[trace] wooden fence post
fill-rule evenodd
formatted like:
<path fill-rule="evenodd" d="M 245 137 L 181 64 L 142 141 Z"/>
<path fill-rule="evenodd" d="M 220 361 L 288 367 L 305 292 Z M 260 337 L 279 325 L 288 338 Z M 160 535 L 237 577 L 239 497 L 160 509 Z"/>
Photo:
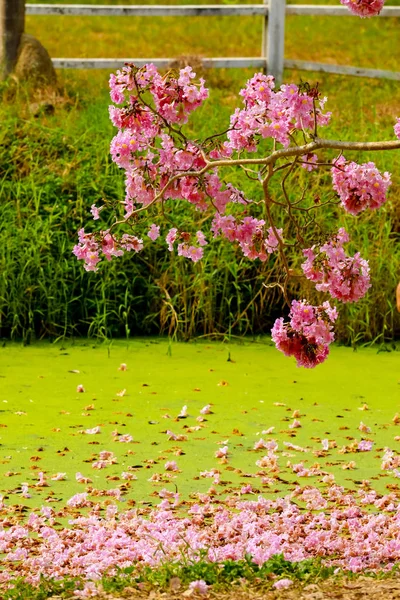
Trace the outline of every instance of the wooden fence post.
<path fill-rule="evenodd" d="M 5 79 L 12 70 L 15 64 L 22 35 L 24 31 L 25 19 L 25 0 L 0 0 L 0 79 Z"/>
<path fill-rule="evenodd" d="M 268 28 L 267 31 L 267 72 L 275 77 L 277 85 L 282 84 L 284 60 L 284 46 L 285 22 L 286 0 L 269 0 Z"/>

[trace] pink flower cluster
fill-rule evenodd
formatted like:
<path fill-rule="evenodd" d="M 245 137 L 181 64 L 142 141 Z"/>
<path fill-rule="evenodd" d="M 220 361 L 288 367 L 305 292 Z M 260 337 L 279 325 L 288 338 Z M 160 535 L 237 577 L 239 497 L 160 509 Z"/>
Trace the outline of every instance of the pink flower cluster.
<path fill-rule="evenodd" d="M 138 69 L 133 65 L 127 65 L 115 75 L 110 75 L 110 95 L 113 102 L 121 105 L 125 100 L 125 93 L 130 92 L 130 102 L 133 107 L 139 95 L 147 90 L 151 95 L 160 116 L 171 123 L 185 123 L 189 114 L 201 105 L 208 96 L 208 91 L 204 86 L 205 81 L 201 78 L 199 84 L 192 83 L 195 74 L 190 66 L 180 70 L 178 78 L 174 76 L 171 72 L 162 78 L 154 64 L 147 64 L 142 69 Z M 128 115 L 123 110 L 118 113 L 122 120 L 136 117 L 135 113 Z"/>
<path fill-rule="evenodd" d="M 195 263 L 202 259 L 204 251 L 203 247 L 208 244 L 202 231 L 198 231 L 196 234 L 197 243 L 200 245 L 196 246 L 190 245 L 185 242 L 178 244 L 178 255 L 191 259 Z M 181 234 L 180 238 L 184 237 L 185 234 Z"/>
<path fill-rule="evenodd" d="M 356 215 L 368 208 L 373 209 L 379 208 L 386 200 L 386 194 L 391 182 L 390 174 L 387 172 L 381 174 L 372 161 L 361 165 L 354 162 L 348 162 L 342 155 L 334 161 L 331 171 L 333 187 L 338 194 L 345 210 L 351 214 Z"/>
<path fill-rule="evenodd" d="M 222 184 L 216 171 L 205 173 L 201 181 L 188 173 L 201 171 L 206 164 L 204 155 L 197 144 L 182 141 L 170 125 L 186 122 L 188 115 L 200 105 L 208 95 L 202 79 L 199 84 L 192 83 L 195 75 L 190 67 L 180 70 L 178 77 L 170 72 L 162 78 L 155 66 L 150 64 L 140 69 L 130 65 L 110 77 L 111 99 L 118 104 L 125 103 L 123 107 L 110 107 L 111 122 L 120 130 L 111 142 L 111 155 L 114 162 L 126 172 L 125 218 L 129 218 L 139 205 L 146 207 L 159 197 L 160 202 L 183 199 L 194 205 L 199 210 L 204 210 L 212 204 L 217 211 L 224 212 L 227 203 L 236 201 L 242 194 L 232 186 Z M 196 246 L 188 244 L 184 238 L 178 246 L 178 253 L 196 262 L 203 257 L 202 243 Z M 153 242 L 159 235 L 159 226 L 153 223 L 147 235 Z M 154 108 L 147 102 L 143 105 L 142 96 L 150 93 L 154 104 Z M 166 240 L 170 250 L 176 238 L 171 231 Z M 125 98 L 127 92 L 135 93 Z"/>
<path fill-rule="evenodd" d="M 312 368 L 321 363 L 326 359 L 329 353 L 329 345 L 334 340 L 333 323 L 337 317 L 337 312 L 327 301 L 320 306 L 313 306 L 304 301 L 293 300 L 289 316 L 290 321 L 285 323 L 283 318 L 277 319 L 272 329 L 272 338 L 277 348 L 287 356 L 294 356 L 297 361 L 297 366 Z"/>
<path fill-rule="evenodd" d="M 178 245 L 178 255 L 188 258 L 195 263 L 199 261 L 203 256 L 203 247 L 207 245 L 208 243 L 203 232 L 197 230 L 196 237 L 197 246 L 192 245 L 189 243 L 192 237 L 190 233 L 186 232 L 180 232 L 175 228 L 171 228 L 166 237 L 166 241 L 168 245 L 168 249 L 172 252 L 174 249 L 174 245 L 177 240 L 182 240 Z"/>
<path fill-rule="evenodd" d="M 362 298 L 370 287 L 369 265 L 367 260 L 361 258 L 358 252 L 352 257 L 347 255 L 344 250 L 343 244 L 349 241 L 349 237 L 344 228 L 340 228 L 337 234 L 320 247 L 313 246 L 302 251 L 307 259 L 301 266 L 306 277 L 310 280 L 316 282 L 316 290 L 321 291 L 327 291 L 332 297 L 344 302 L 356 302 Z"/>
<path fill-rule="evenodd" d="M 235 200 L 236 191 L 232 186 L 224 188 L 216 172 L 207 173 L 200 184 L 197 177 L 186 175 L 186 171 L 200 171 L 206 164 L 198 146 L 190 142 L 184 143 L 170 135 L 170 124 L 186 122 L 189 114 L 198 107 L 209 96 L 201 78 L 198 85 L 193 82 L 195 75 L 190 66 L 182 69 L 177 77 L 171 72 L 163 77 L 159 74 L 155 66 L 150 64 L 140 69 L 130 65 L 110 77 L 111 99 L 118 104 L 126 103 L 123 108 L 110 107 L 111 120 L 120 130 L 111 142 L 111 156 L 115 163 L 126 171 L 125 218 L 129 218 L 139 204 L 145 207 L 154 201 L 156 195 L 160 194 L 160 202 L 171 199 L 184 199 L 200 210 L 206 210 L 211 198 L 216 210 L 224 211 L 227 203 Z M 207 242 L 197 234 L 197 246 L 188 243 L 189 235 L 174 228 L 167 235 L 168 248 L 172 251 L 175 240 L 179 239 L 178 254 L 196 262 L 203 257 L 203 247 Z M 153 223 L 147 234 L 152 241 L 158 238 L 160 226 Z M 155 108 L 141 102 L 142 95 L 150 92 Z M 183 174 L 168 185 L 169 181 L 179 173 Z M 132 93 L 126 98 L 126 92 Z"/>
<path fill-rule="evenodd" d="M 290 135 L 298 130 L 314 131 L 315 121 L 321 126 L 327 125 L 330 119 L 331 113 L 322 113 L 327 98 L 318 99 L 318 92 L 302 91 L 294 84 L 282 85 L 278 91 L 274 91 L 274 78 L 257 72 L 247 83 L 245 88 L 239 93 L 244 98 L 245 109 L 237 108 L 231 117 L 230 121 L 231 129 L 228 133 L 228 141 L 224 145 L 223 153 L 229 155 L 236 151 L 246 150 L 253 153 L 257 150 L 258 142 L 263 138 L 272 138 L 287 148 L 290 143 Z"/>
<path fill-rule="evenodd" d="M 101 451 L 99 454 L 99 459 L 94 461 L 92 464 L 92 468 L 95 469 L 102 469 L 113 464 L 117 463 L 117 458 L 115 457 L 113 452 L 109 451 Z"/>
<path fill-rule="evenodd" d="M 373 446 L 373 442 L 370 440 L 361 440 L 359 443 L 357 448 L 359 452 L 371 451 Z"/>
<path fill-rule="evenodd" d="M 340 0 L 341 4 L 345 5 L 351 12 L 358 16 L 363 17 L 370 17 L 378 15 L 382 9 L 385 3 L 385 0 Z"/>
<path fill-rule="evenodd" d="M 100 516 L 100 507 L 89 500 L 86 493 L 74 496 L 58 514 L 70 519 L 68 527 L 61 527 L 55 520 L 54 511 L 48 509 L 22 518 L 18 524 L 9 518 L 13 511 L 3 504 L 2 511 L 3 519 L 0 528 L 0 550 L 3 556 L 0 583 L 3 591 L 12 586 L 14 577 L 24 577 L 29 584 L 38 585 L 42 578 L 82 577 L 87 580 L 96 582 L 106 573 L 111 576 L 121 569 L 135 565 L 139 574 L 142 566 L 154 567 L 167 561 L 180 561 L 183 553 L 190 560 L 197 561 L 204 550 L 209 561 L 242 560 L 249 554 L 259 566 L 277 554 L 282 554 L 286 560 L 295 562 L 318 557 L 323 563 L 354 572 L 373 570 L 377 572 L 388 571 L 400 560 L 400 506 L 394 493 L 380 496 L 372 490 L 347 491 L 331 482 L 323 491 L 311 486 L 297 487 L 291 494 L 272 500 L 260 496 L 254 501 L 245 501 L 239 497 L 230 497 L 224 502 L 213 503 L 209 494 L 198 494 L 198 500 L 176 514 L 168 498 L 156 508 L 119 512 L 117 506 L 109 506 L 104 516 Z M 192 587 L 198 592 L 206 591 L 206 587 L 195 581 Z M 275 588 L 288 587 L 277 580 Z M 307 506 L 303 509 L 298 504 L 298 499 Z M 79 513 L 82 506 L 86 514 Z"/>
<path fill-rule="evenodd" d="M 310 153 L 301 157 L 301 166 L 306 170 L 310 172 L 318 168 L 318 157 L 315 153 Z"/>
<path fill-rule="evenodd" d="M 394 132 L 397 138 L 400 139 L 400 118 L 397 118 L 396 123 L 394 126 Z"/>
<path fill-rule="evenodd" d="M 201 105 L 209 95 L 201 78 L 199 84 L 193 83 L 195 74 L 190 67 L 181 69 L 177 77 L 171 72 L 162 77 L 152 63 L 140 69 L 130 64 L 110 77 L 111 99 L 118 104 L 126 103 L 123 108 L 112 106 L 110 112 L 112 122 L 120 130 L 111 142 L 111 156 L 115 163 L 126 171 L 126 219 L 135 209 L 135 204 L 149 205 L 175 174 L 182 172 L 182 178 L 177 178 L 173 184 L 164 190 L 163 199 L 185 199 L 201 210 L 207 208 L 207 197 L 212 197 L 219 208 L 223 209 L 231 194 L 227 190 L 222 193 L 221 184 L 216 174 L 207 174 L 205 184 L 200 187 L 197 178 L 183 175 L 185 171 L 199 170 L 206 165 L 198 147 L 192 143 L 180 144 L 169 134 L 171 124 L 181 124 L 186 122 L 189 114 Z M 147 102 L 143 105 L 142 96 L 149 93 L 152 98 L 154 109 Z M 125 98 L 127 92 L 131 93 Z"/>
<path fill-rule="evenodd" d="M 94 220 L 99 220 L 100 218 L 100 213 L 102 209 L 103 211 L 104 206 L 100 207 L 98 207 L 94 204 L 92 204 L 90 211 Z"/>
<path fill-rule="evenodd" d="M 153 241 L 155 241 L 160 235 L 160 227 L 153 223 L 150 228 L 147 234 L 149 238 Z"/>
<path fill-rule="evenodd" d="M 192 582 L 191 582 L 189 586 L 189 590 L 192 592 L 202 594 L 202 595 L 207 594 L 208 590 L 208 586 L 204 580 L 197 580 Z"/>
<path fill-rule="evenodd" d="M 273 587 L 278 590 L 285 589 L 286 589 L 292 585 L 293 583 L 294 582 L 290 579 L 286 578 L 276 581 L 273 585 Z"/>
<path fill-rule="evenodd" d="M 98 264 L 101 260 L 101 254 L 109 261 L 114 257 L 122 256 L 125 251 L 132 251 L 139 252 L 143 247 L 143 242 L 135 236 L 127 234 L 123 234 L 121 238 L 117 239 L 107 231 L 102 231 L 98 233 L 85 233 L 83 227 L 78 233 L 79 243 L 73 247 L 73 252 L 78 259 L 84 261 L 84 268 L 88 271 L 98 271 Z"/>
<path fill-rule="evenodd" d="M 272 253 L 278 249 L 279 242 L 283 242 L 283 229 L 276 229 L 277 236 L 271 226 L 265 233 L 265 221 L 250 217 L 244 217 L 240 222 L 232 215 L 223 216 L 216 212 L 212 223 L 211 230 L 216 238 L 219 234 L 231 242 L 238 242 L 243 253 L 246 257 L 253 260 L 258 258 L 262 261 L 267 260 L 268 254 Z"/>

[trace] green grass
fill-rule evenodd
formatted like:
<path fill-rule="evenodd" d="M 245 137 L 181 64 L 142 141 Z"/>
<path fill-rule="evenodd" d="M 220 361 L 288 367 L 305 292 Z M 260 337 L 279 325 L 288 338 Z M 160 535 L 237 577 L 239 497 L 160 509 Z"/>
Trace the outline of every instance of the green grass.
<path fill-rule="evenodd" d="M 192 265 L 166 254 L 161 242 L 139 256 L 125 258 L 103 266 L 99 274 L 87 274 L 71 254 L 78 229 L 90 221 L 89 206 L 105 198 L 115 206 L 123 197 L 123 174 L 109 160 L 108 149 L 113 130 L 108 120 L 107 71 L 66 71 L 58 73 L 62 95 L 47 100 L 55 105 L 55 115 L 48 115 L 44 109 L 34 117 L 24 88 L 16 90 L 12 83 L 2 86 L 0 154 L 0 336 L 28 341 L 42 337 L 56 338 L 74 335 L 91 335 L 104 338 L 164 332 L 186 339 L 194 335 L 266 333 L 283 306 L 280 296 L 262 287 L 263 282 L 273 280 L 280 271 L 279 262 L 261 266 L 242 259 L 240 253 L 219 242 L 208 247 L 206 258 L 202 265 Z M 252 55 L 260 54 L 261 18 L 178 18 L 174 19 L 42 17 L 27 17 L 27 31 L 37 36 L 54 56 L 105 56 Z M 343 308 L 337 338 L 346 343 L 393 339 L 400 330 L 400 322 L 393 303 L 400 263 L 399 236 L 400 211 L 397 154 L 391 152 L 362 158 L 373 158 L 381 169 L 394 172 L 389 202 L 380 212 L 351 219 L 334 210 L 319 217 L 319 225 L 334 231 L 339 223 L 349 227 L 354 243 L 371 262 L 374 286 L 362 304 Z M 287 18 L 286 57 L 396 69 L 397 19 L 360 20 L 352 17 L 293 17 Z M 397 82 L 286 71 L 284 80 L 298 82 L 300 78 L 319 82 L 321 91 L 329 97 L 328 108 L 334 115 L 327 134 L 333 138 L 368 140 L 393 138 L 393 124 L 400 111 L 400 92 Z M 189 124 L 189 135 L 200 138 L 224 129 L 238 100 L 238 91 L 252 72 L 248 70 L 206 71 L 212 97 Z M 329 192 L 329 180 L 324 174 L 310 189 L 310 197 L 318 193 L 323 199 Z M 233 180 L 256 199 L 261 191 L 234 173 Z M 293 294 L 313 295 L 305 282 L 291 290 Z M 292 194 L 304 182 L 304 178 L 293 179 Z M 293 256 L 289 258 L 298 265 L 299 257 Z"/>
<path fill-rule="evenodd" d="M 56 17 L 32 16 L 27 18 L 27 30 L 40 38 L 53 56 L 98 57 L 173 57 L 183 54 L 199 54 L 203 56 L 259 56 L 261 48 L 262 17 L 137 17 L 133 18 L 111 17 Z M 356 65 L 397 70 L 396 54 L 394 50 L 397 34 L 397 19 L 369 19 L 361 20 L 354 17 L 311 17 L 287 16 L 286 27 L 285 54 L 287 58 Z M 174 2 L 168 1 L 164 4 L 199 4 L 195 0 Z M 119 1 L 114 4 L 136 5 L 141 1 Z M 88 4 L 107 4 L 107 0 L 94 0 Z M 399 0 L 392 0 L 389 5 L 399 5 Z M 338 5 L 339 0 L 331 0 L 328 4 Z M 358 43 L 352 43 L 356 32 Z M 301 0 L 296 0 L 291 4 L 302 4 Z M 327 4 L 321 0 L 311 4 Z M 155 0 L 146 4 L 158 4 Z M 60 3 L 71 3 L 66 0 Z"/>
<path fill-rule="evenodd" d="M 137 565 L 120 570 L 116 575 L 104 575 L 96 584 L 98 591 L 98 600 L 113 598 L 156 598 L 172 598 L 188 589 L 191 582 L 201 579 L 206 582 L 212 594 L 217 594 L 221 598 L 259 598 L 261 593 L 264 598 L 273 599 L 281 596 L 272 590 L 273 583 L 284 578 L 290 578 L 294 584 L 289 592 L 291 597 L 301 597 L 312 590 L 319 594 L 327 593 L 334 589 L 336 593 L 345 592 L 350 588 L 355 587 L 360 590 L 360 574 L 337 572 L 336 568 L 323 565 L 319 559 L 304 560 L 299 562 L 286 561 L 282 555 L 275 555 L 260 566 L 254 563 L 249 555 L 245 560 L 215 562 L 211 562 L 201 556 L 197 561 L 182 560 L 178 563 L 165 563 L 155 567 L 143 567 L 139 570 Z M 14 581 L 14 588 L 6 592 L 5 600 L 43 600 L 54 597 L 72 600 L 76 589 L 83 589 L 85 581 L 68 577 L 61 580 L 43 580 L 38 586 L 34 587 L 21 578 Z M 361 576 L 364 592 L 367 588 L 387 594 L 396 589 L 399 568 L 395 567 L 386 573 L 365 573 Z M 385 579 L 389 585 L 385 588 Z M 379 584 L 383 584 L 383 591 Z"/>
<path fill-rule="evenodd" d="M 282 356 L 267 339 L 243 344 L 171 343 L 160 338 L 98 345 L 83 343 L 61 345 L 35 344 L 31 348 L 9 343 L 0 349 L 1 378 L 0 411 L 0 491 L 9 503 L 37 507 L 46 502 L 62 504 L 75 493 L 85 491 L 86 485 L 75 482 L 75 473 L 80 472 L 94 481 L 88 485 L 98 489 L 109 489 L 126 484 L 123 494 L 125 505 L 159 504 L 158 491 L 165 487 L 178 490 L 185 500 L 209 489 L 212 480 L 199 477 L 200 470 L 221 469 L 221 484 L 216 486 L 219 497 L 236 492 L 243 484 L 252 483 L 255 491 L 273 495 L 293 490 L 299 482 L 320 485 L 320 477 L 299 480 L 286 464 L 302 462 L 308 467 L 318 462 L 323 470 L 334 473 L 337 483 L 354 490 L 366 478 L 382 493 L 394 478 L 379 470 L 384 447 L 399 448 L 399 428 L 391 421 L 399 408 L 400 392 L 397 374 L 398 351 L 377 353 L 377 348 L 364 349 L 354 353 L 351 349 L 335 347 L 328 362 L 312 371 L 296 368 L 294 362 Z M 256 463 L 266 452 L 253 450 L 254 443 L 260 438 L 277 440 L 281 451 L 280 476 L 272 486 L 261 484 Z M 101 450 L 112 450 L 119 462 L 100 470 L 92 469 L 91 463 Z M 374 451 L 337 453 L 343 445 L 349 446 L 362 438 L 374 440 Z M 198 431 L 187 429 L 200 424 L 195 419 L 206 404 L 211 404 L 212 412 Z M 229 459 L 227 464 L 220 464 L 213 454 L 228 439 Z M 318 457 L 323 437 L 336 442 L 338 446 Z M 181 471 L 171 475 L 164 470 L 164 463 L 175 459 Z M 301 429 L 289 429 L 294 410 L 300 411 Z M 188 436 L 186 441 L 168 441 L 166 430 Z M 40 470 L 45 473 L 50 487 L 35 487 Z M 287 441 L 306 448 L 306 453 L 286 449 L 281 445 Z M 138 479 L 128 483 L 120 478 L 122 471 L 134 472 Z M 21 499 L 21 483 L 28 483 L 32 499 Z M 115 433 L 133 435 L 133 443 L 119 443 Z M 358 429 L 361 420 L 371 427 L 371 434 L 362 434 Z M 66 481 L 51 481 L 51 476 L 58 472 L 66 472 Z M 100 434 L 90 436 L 83 431 L 100 425 Z M 342 466 L 352 460 L 356 462 L 355 470 L 343 470 Z M 188 418 L 177 418 L 184 404 L 188 407 Z M 117 370 L 122 361 L 128 364 L 127 372 Z M 162 477 L 158 482 L 148 480 L 155 472 Z M 76 393 L 77 384 L 84 384 L 85 393 Z M 275 430 L 269 436 L 261 432 L 273 426 Z M 369 411 L 359 410 L 366 403 Z"/>
<path fill-rule="evenodd" d="M 156 568 L 144 567 L 139 573 L 136 566 L 124 569 L 115 576 L 105 576 L 97 583 L 99 590 L 106 594 L 118 594 L 119 599 L 121 592 L 129 598 L 129 590 L 142 591 L 143 598 L 149 594 L 171 593 L 175 585 L 175 591 L 185 592 L 191 582 L 201 579 L 211 586 L 213 591 L 221 593 L 232 591 L 232 585 L 239 593 L 251 588 L 265 592 L 271 588 L 273 581 L 284 577 L 291 578 L 296 584 L 305 584 L 326 579 L 333 574 L 334 568 L 325 567 L 317 560 L 308 560 L 297 563 L 286 561 L 282 555 L 276 555 L 260 566 L 252 562 L 251 559 L 236 561 L 228 560 L 221 563 L 212 563 L 207 560 L 191 561 L 176 563 L 166 563 Z M 74 590 L 82 588 L 85 582 L 74 579 L 58 581 L 43 581 L 38 587 L 34 588 L 21 579 L 16 582 L 15 589 L 8 592 L 5 600 L 24 600 L 28 597 L 32 600 L 42 600 L 55 595 L 62 598 L 72 598 Z"/>

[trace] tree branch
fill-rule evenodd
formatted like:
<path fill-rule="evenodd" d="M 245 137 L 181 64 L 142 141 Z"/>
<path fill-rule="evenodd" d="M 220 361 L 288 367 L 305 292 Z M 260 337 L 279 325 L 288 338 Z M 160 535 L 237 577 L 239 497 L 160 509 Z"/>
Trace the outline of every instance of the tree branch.
<path fill-rule="evenodd" d="M 173 175 L 149 204 L 134 211 L 129 218 L 116 222 L 112 225 L 110 231 L 117 225 L 124 223 L 135 217 L 140 212 L 148 208 L 158 201 L 164 194 L 168 188 L 173 182 L 182 177 L 200 177 L 207 172 L 218 167 L 226 166 L 269 165 L 274 164 L 278 159 L 304 155 L 320 149 L 332 149 L 358 151 L 376 151 L 400 149 L 400 140 L 396 140 L 376 142 L 354 142 L 316 138 L 315 140 L 305 145 L 279 149 L 274 151 L 268 156 L 263 158 L 245 159 L 224 159 L 213 161 L 207 161 L 204 167 L 197 171 L 188 171 Z"/>

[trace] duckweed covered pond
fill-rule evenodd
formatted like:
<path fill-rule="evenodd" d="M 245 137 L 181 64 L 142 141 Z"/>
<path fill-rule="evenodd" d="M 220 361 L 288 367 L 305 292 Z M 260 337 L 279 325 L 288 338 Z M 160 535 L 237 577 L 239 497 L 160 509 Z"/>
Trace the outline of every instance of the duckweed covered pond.
<path fill-rule="evenodd" d="M 0 491 L 8 504 L 19 504 L 31 508 L 48 503 L 55 509 L 77 493 L 88 492 L 90 497 L 110 495 L 110 500 L 120 499 L 124 506 L 156 506 L 160 501 L 159 492 L 165 488 L 187 500 L 210 491 L 215 498 L 240 493 L 249 499 L 260 493 L 270 498 L 293 491 L 298 485 L 327 486 L 332 473 L 337 484 L 355 489 L 369 481 L 372 488 L 381 493 L 397 493 L 400 474 L 384 449 L 391 448 L 394 457 L 400 454 L 400 379 L 400 357 L 397 351 L 379 353 L 375 347 L 356 351 L 336 346 L 328 362 L 311 371 L 296 368 L 295 363 L 280 355 L 268 340 L 242 343 L 174 343 L 158 338 L 98 345 L 89 342 L 60 344 L 40 343 L 26 347 L 8 343 L 0 349 Z M 274 439 L 278 445 L 276 466 L 266 457 L 274 451 Z M 112 453 L 112 458 L 101 461 L 104 452 Z"/>

